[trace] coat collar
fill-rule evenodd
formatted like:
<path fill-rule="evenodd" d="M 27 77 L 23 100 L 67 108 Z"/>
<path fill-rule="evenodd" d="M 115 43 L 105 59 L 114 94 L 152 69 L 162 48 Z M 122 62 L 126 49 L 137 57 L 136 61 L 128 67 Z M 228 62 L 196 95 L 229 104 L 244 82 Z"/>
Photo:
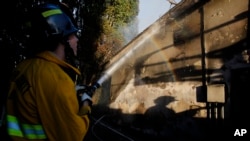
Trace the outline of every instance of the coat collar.
<path fill-rule="evenodd" d="M 57 58 L 53 53 L 48 51 L 46 51 L 39 53 L 37 56 L 37 57 L 42 58 L 48 61 L 58 64 L 58 65 L 63 67 L 65 68 L 69 68 L 71 69 L 79 75 L 80 75 L 80 71 L 79 70 L 68 63 L 64 61 Z"/>

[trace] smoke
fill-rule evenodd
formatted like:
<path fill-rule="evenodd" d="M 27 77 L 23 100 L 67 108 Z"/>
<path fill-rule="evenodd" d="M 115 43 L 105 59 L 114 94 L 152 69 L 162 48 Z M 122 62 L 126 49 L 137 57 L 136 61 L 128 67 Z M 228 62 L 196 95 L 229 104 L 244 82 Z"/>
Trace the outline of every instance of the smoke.
<path fill-rule="evenodd" d="M 124 45 L 128 44 L 128 43 L 138 35 L 139 31 L 138 26 L 138 21 L 139 23 L 138 18 L 139 17 L 135 17 L 131 22 L 126 25 L 120 27 L 119 30 L 123 36 L 124 38 Z"/>

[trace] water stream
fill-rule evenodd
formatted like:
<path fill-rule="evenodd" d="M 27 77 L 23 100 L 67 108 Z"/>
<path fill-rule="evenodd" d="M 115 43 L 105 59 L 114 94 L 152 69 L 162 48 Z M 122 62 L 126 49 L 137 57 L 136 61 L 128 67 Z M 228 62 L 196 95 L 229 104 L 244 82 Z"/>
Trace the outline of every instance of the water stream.
<path fill-rule="evenodd" d="M 139 38 L 138 39 L 138 40 L 133 48 L 126 53 L 108 68 L 104 71 L 102 76 L 101 76 L 97 82 L 100 85 L 102 85 L 105 81 L 111 77 L 113 73 L 121 67 L 130 57 L 134 55 L 138 49 L 141 49 L 145 46 L 142 46 L 145 41 L 146 41 L 153 35 L 157 32 L 160 27 L 158 26 L 160 25 L 156 25 L 155 28 L 150 29 L 148 29 L 152 31 L 150 31 L 140 35 L 143 37 Z"/>

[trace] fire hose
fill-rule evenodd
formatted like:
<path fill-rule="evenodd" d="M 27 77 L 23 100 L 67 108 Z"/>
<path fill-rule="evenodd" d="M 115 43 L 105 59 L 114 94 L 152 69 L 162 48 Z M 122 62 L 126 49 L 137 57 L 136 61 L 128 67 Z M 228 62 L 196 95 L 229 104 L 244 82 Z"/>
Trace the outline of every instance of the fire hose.
<path fill-rule="evenodd" d="M 118 135 L 124 139 L 131 141 L 132 141 L 134 140 L 124 134 L 115 129 L 108 125 L 100 121 L 105 117 L 107 116 L 105 115 L 104 114 L 101 118 L 97 119 L 93 117 L 91 117 L 95 122 L 92 127 L 91 130 L 93 134 L 98 140 L 102 141 L 104 139 L 102 139 L 95 133 L 94 129 L 97 124 L 98 124 L 103 127 L 104 127 L 109 130 L 113 133 Z M 96 90 L 97 89 L 101 86 L 97 81 L 95 84 L 94 82 L 91 86 L 83 85 L 78 85 L 76 89 L 77 89 L 77 93 L 82 95 L 86 94 L 90 97 L 92 97 L 94 93 Z"/>

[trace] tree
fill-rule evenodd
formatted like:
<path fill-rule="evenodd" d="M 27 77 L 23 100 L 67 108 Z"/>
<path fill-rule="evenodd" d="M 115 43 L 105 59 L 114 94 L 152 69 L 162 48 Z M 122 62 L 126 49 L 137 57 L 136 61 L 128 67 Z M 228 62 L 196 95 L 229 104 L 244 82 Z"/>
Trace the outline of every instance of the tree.
<path fill-rule="evenodd" d="M 105 65 L 112 57 L 124 44 L 125 37 L 123 32 L 121 26 L 127 26 L 134 20 L 138 13 L 138 0 L 68 0 L 60 0 L 66 4 L 71 8 L 78 26 L 82 32 L 79 32 L 79 60 L 80 64 L 79 68 L 81 69 L 83 76 L 82 81 L 89 83 L 93 78 L 94 74 L 100 73 Z M 3 55 L 1 55 L 1 63 L 7 65 L 6 73 L 10 72 L 14 68 L 16 64 L 26 58 L 25 51 L 29 37 L 29 32 L 28 24 L 29 18 L 28 14 L 31 7 L 35 4 L 48 1 L 53 2 L 58 2 L 59 0 L 13 0 L 1 2 L 1 13 L 2 21 L 0 25 L 0 42 Z M 4 81 L 8 79 L 6 74 Z M 11 12 L 5 10 L 9 9 Z"/>
<path fill-rule="evenodd" d="M 99 0 L 84 0 L 82 17 L 84 22 L 83 31 L 81 39 L 81 44 L 82 48 L 80 52 L 81 59 L 83 60 L 81 68 L 86 71 L 84 73 L 87 78 L 87 82 L 91 82 L 93 75 L 101 73 L 105 65 L 113 56 L 125 44 L 125 39 L 124 32 L 120 29 L 130 24 L 134 20 L 138 13 L 138 0 L 105 0 L 107 1 Z"/>

